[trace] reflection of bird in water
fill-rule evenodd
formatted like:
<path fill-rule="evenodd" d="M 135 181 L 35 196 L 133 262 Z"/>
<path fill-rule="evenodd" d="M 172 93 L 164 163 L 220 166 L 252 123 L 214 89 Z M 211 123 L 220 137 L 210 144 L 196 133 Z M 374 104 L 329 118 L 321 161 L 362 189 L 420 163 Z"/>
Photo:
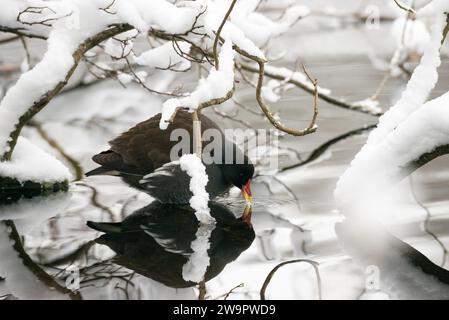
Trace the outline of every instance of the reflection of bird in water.
<path fill-rule="evenodd" d="M 93 160 L 102 166 L 86 173 L 86 176 L 99 175 L 116 175 L 132 186 L 146 192 L 161 202 L 181 204 L 189 203 L 192 194 L 189 188 L 190 177 L 185 172 L 181 170 L 179 164 L 172 159 L 172 152 L 177 149 L 178 141 L 172 140 L 172 132 L 176 138 L 175 130 L 180 129 L 188 135 L 179 143 L 188 142 L 189 149 L 179 151 L 193 153 L 193 141 L 192 114 L 179 109 L 173 121 L 166 130 L 159 130 L 160 114 L 140 123 L 110 142 L 111 148 L 94 156 Z M 217 153 L 217 161 L 205 166 L 209 179 L 206 189 L 211 197 L 216 197 L 228 191 L 230 187 L 235 186 L 241 189 L 246 200 L 251 201 L 251 192 L 250 183 L 254 173 L 254 167 L 246 156 L 241 153 L 235 144 L 225 138 L 224 134 L 214 122 L 204 115 L 200 115 L 201 131 L 211 130 L 207 133 L 215 132 L 212 146 L 216 147 L 211 154 Z"/>
<path fill-rule="evenodd" d="M 147 277 L 162 283 L 170 287 L 179 288 L 194 286 L 194 282 L 184 280 L 182 273 L 183 267 L 188 261 L 192 253 L 191 244 L 195 239 L 199 224 L 193 211 L 189 206 L 160 204 L 158 201 L 138 210 L 119 223 L 104 223 L 88 222 L 89 227 L 105 233 L 96 240 L 97 243 L 106 245 L 118 254 L 114 258 L 114 262 Z M 209 239 L 210 246 L 207 252 L 210 259 L 210 263 L 205 275 L 206 282 L 218 275 L 228 263 L 234 260 L 251 245 L 255 237 L 252 226 L 246 222 L 244 218 L 238 218 L 226 207 L 217 203 L 209 202 L 211 214 L 216 220 L 216 224 Z"/>

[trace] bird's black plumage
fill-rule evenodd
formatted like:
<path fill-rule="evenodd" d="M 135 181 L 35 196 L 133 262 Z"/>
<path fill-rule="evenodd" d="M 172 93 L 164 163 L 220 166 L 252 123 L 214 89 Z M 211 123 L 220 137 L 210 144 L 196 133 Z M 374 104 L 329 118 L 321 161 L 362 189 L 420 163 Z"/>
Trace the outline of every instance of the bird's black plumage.
<path fill-rule="evenodd" d="M 126 182 L 132 186 L 148 193 L 163 203 L 188 203 L 193 194 L 189 189 L 190 177 L 180 167 L 178 163 L 171 161 L 170 156 L 172 148 L 179 142 L 170 140 L 174 129 L 185 129 L 189 134 L 189 140 L 190 149 L 186 153 L 193 153 L 193 135 L 192 114 L 181 109 L 166 130 L 159 130 L 160 114 L 138 124 L 109 143 L 111 148 L 96 155 L 91 159 L 102 166 L 87 173 L 86 176 L 101 174 L 108 174 L 120 176 Z M 213 121 L 204 115 L 200 115 L 202 133 L 209 129 L 214 129 L 222 135 L 223 158 L 226 150 L 232 149 L 235 155 L 233 163 L 215 163 L 206 165 L 206 169 L 209 179 L 206 189 L 212 198 L 227 192 L 232 185 L 242 188 L 252 177 L 255 169 L 246 156 L 243 156 L 243 163 L 236 163 L 236 155 L 239 150 L 234 144 L 226 140 L 222 131 Z"/>

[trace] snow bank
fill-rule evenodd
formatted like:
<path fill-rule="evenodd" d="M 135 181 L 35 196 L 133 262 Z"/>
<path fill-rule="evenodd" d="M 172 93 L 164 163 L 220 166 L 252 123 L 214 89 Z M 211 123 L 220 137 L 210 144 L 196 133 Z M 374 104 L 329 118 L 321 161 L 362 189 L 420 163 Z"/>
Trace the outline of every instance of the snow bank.
<path fill-rule="evenodd" d="M 219 70 L 212 68 L 207 78 L 205 79 L 201 79 L 196 89 L 188 96 L 181 98 L 173 98 L 164 102 L 160 124 L 160 129 L 166 129 L 171 118 L 177 108 L 181 107 L 188 108 L 192 111 L 196 110 L 201 104 L 214 99 L 225 97 L 234 87 L 234 51 L 232 48 L 232 43 L 230 40 L 226 40 L 219 55 L 220 66 Z"/>
<path fill-rule="evenodd" d="M 37 182 L 54 182 L 68 180 L 72 178 L 70 171 L 58 160 L 33 144 L 25 138 L 19 137 L 13 156 L 11 161 L 0 162 L 0 177 L 8 177 L 16 179 L 23 182 L 29 180 Z"/>

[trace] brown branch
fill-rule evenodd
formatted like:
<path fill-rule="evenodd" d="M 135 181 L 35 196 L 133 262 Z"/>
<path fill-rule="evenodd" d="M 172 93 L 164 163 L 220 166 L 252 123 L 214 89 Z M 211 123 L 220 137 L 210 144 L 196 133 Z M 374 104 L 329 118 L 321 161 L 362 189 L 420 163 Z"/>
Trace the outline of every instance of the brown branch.
<path fill-rule="evenodd" d="M 320 301 L 322 298 L 322 292 L 321 279 L 318 267 L 320 265 L 316 262 L 311 260 L 305 259 L 295 259 L 297 260 L 292 260 L 283 262 L 279 264 L 274 268 L 272 269 L 266 278 L 264 282 L 260 291 L 260 296 L 261 300 L 266 300 L 265 292 L 272 278 L 277 271 L 282 267 L 289 264 L 298 263 L 304 262 L 310 264 L 314 269 L 317 279 L 318 293 L 318 297 Z"/>
<path fill-rule="evenodd" d="M 13 36 L 11 37 L 10 37 L 3 39 L 0 40 L 0 44 L 3 44 L 11 42 L 19 39 L 19 36 Z"/>
<path fill-rule="evenodd" d="M 60 144 L 50 136 L 47 132 L 43 127 L 41 123 L 34 121 L 29 121 L 28 125 L 35 128 L 39 135 L 53 148 L 70 164 L 73 169 L 75 173 L 75 180 L 73 181 L 78 181 L 83 179 L 83 170 L 79 162 L 66 153 Z"/>
<path fill-rule="evenodd" d="M 316 81 L 314 84 L 315 90 L 315 96 L 314 111 L 311 122 L 307 128 L 299 130 L 293 129 L 286 126 L 275 118 L 271 111 L 269 107 L 265 102 L 262 96 L 262 90 L 264 78 L 264 69 L 265 63 L 260 61 L 258 62 L 259 68 L 259 76 L 257 85 L 256 90 L 256 99 L 260 107 L 264 113 L 267 118 L 273 126 L 279 130 L 295 136 L 303 136 L 315 132 L 317 129 L 316 123 L 315 123 L 318 112 L 316 105 L 316 99 L 318 92 L 317 85 Z"/>
<path fill-rule="evenodd" d="M 333 138 L 330 140 L 324 143 L 312 151 L 308 157 L 304 160 L 299 162 L 279 169 L 279 172 L 283 172 L 289 170 L 303 166 L 317 159 L 327 150 L 333 145 L 352 136 L 360 134 L 375 128 L 378 125 L 370 125 L 355 129 Z"/>
<path fill-rule="evenodd" d="M 53 22 L 63 18 L 71 16 L 74 12 L 71 12 L 62 16 L 52 18 L 48 18 L 38 21 L 34 21 L 30 22 L 24 21 L 21 19 L 22 15 L 27 13 L 36 14 L 43 14 L 46 9 L 50 11 L 51 13 L 56 14 L 56 12 L 52 9 L 49 7 L 46 6 L 42 7 L 28 7 L 19 13 L 16 19 L 19 23 L 31 26 L 36 25 L 42 25 L 48 27 L 52 27 L 51 21 L 52 22 Z"/>
<path fill-rule="evenodd" d="M 213 47 L 213 51 L 215 62 L 215 69 L 218 70 L 219 68 L 219 60 L 217 48 L 220 37 L 221 32 L 233 9 L 237 1 L 238 0 L 233 0 L 221 23 L 218 29 L 214 40 Z"/>
<path fill-rule="evenodd" d="M 393 0 L 398 7 L 403 10 L 409 13 L 410 14 L 416 15 L 416 11 L 413 8 L 409 7 L 406 6 L 397 0 Z"/>
<path fill-rule="evenodd" d="M 25 37 L 38 39 L 42 40 L 46 40 L 47 38 L 46 36 L 37 34 L 29 33 L 27 29 L 23 28 L 14 28 L 0 25 L 0 32 L 10 33 L 14 34 L 18 36 L 23 36 Z"/>
<path fill-rule="evenodd" d="M 15 128 L 10 134 L 10 139 L 8 142 L 8 151 L 1 155 L 1 161 L 10 161 L 19 135 L 23 127 L 55 97 L 65 86 L 81 60 L 86 52 L 100 43 L 105 40 L 120 33 L 130 30 L 134 27 L 128 24 L 121 24 L 119 25 L 115 25 L 85 40 L 77 49 L 73 54 L 74 64 L 67 73 L 64 80 L 60 82 L 52 89 L 40 97 L 19 119 L 18 123 Z"/>
<path fill-rule="evenodd" d="M 342 100 L 336 98 L 322 92 L 318 91 L 318 97 L 324 101 L 325 101 L 336 106 L 358 112 L 365 113 L 376 116 L 380 116 L 382 113 L 373 113 L 362 109 L 356 104 L 352 104 Z M 288 83 L 292 84 L 301 89 L 307 92 L 313 94 L 315 90 L 301 82 L 297 81 L 293 79 L 287 79 L 280 75 L 264 70 L 264 76 L 277 80 L 284 81 Z M 247 64 L 240 64 L 241 69 L 250 72 L 255 73 L 259 73 L 259 69 L 251 65 Z"/>
<path fill-rule="evenodd" d="M 204 280 L 200 282 L 199 283 L 199 293 L 198 300 L 205 300 L 206 295 L 207 293 L 206 284 Z"/>
<path fill-rule="evenodd" d="M 443 31 L 443 36 L 441 44 L 443 45 L 447 36 L 449 32 L 449 13 L 446 13 L 447 17 L 447 23 Z"/>

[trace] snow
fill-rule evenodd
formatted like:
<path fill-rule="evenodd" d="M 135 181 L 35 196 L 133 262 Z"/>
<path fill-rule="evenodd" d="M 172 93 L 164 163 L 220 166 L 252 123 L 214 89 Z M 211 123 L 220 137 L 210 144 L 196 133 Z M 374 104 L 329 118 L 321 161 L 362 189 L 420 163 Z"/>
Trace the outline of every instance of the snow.
<path fill-rule="evenodd" d="M 48 46 L 47 51 L 40 62 L 32 69 L 27 72 L 22 74 L 16 84 L 10 89 L 7 92 L 0 104 L 0 119 L 2 119 L 2 126 L 0 130 L 0 153 L 10 150 L 6 143 L 10 140 L 9 135 L 14 129 L 21 115 L 23 115 L 34 102 L 39 100 L 41 96 L 53 88 L 60 82 L 64 81 L 66 75 L 73 66 L 74 62 L 72 54 L 81 43 L 87 38 L 104 29 L 107 25 L 107 21 L 103 21 L 93 18 L 93 14 L 97 9 L 94 3 L 78 0 L 73 2 L 73 5 L 64 2 L 66 10 L 71 8 L 76 5 L 78 9 L 83 11 L 84 15 L 78 28 L 73 28 L 72 24 L 66 24 L 64 19 L 56 21 L 47 41 Z"/>
<path fill-rule="evenodd" d="M 191 207 L 195 210 L 195 215 L 200 223 L 196 235 L 196 239 L 190 244 L 193 252 L 188 261 L 183 267 L 182 274 L 185 281 L 192 281 L 197 283 L 203 280 L 208 266 L 210 262 L 210 258 L 207 251 L 210 246 L 209 240 L 216 223 L 215 219 L 210 214 L 210 210 L 208 206 L 209 196 L 205 188 L 209 180 L 206 171 L 205 167 L 200 158 L 193 154 L 182 155 L 179 161 L 181 169 L 186 172 L 191 177 L 190 186 L 190 191 L 194 194 L 189 202 Z"/>
<path fill-rule="evenodd" d="M 382 110 L 379 106 L 379 101 L 371 99 L 372 98 L 368 98 L 366 99 L 352 103 L 355 105 L 359 108 L 364 111 L 366 111 L 372 114 L 378 114 L 382 112 Z"/>
<path fill-rule="evenodd" d="M 431 91 L 437 83 L 438 77 L 437 69 L 441 63 L 439 50 L 441 45 L 442 32 L 446 22 L 446 16 L 442 13 L 448 11 L 449 5 L 446 1 L 436 1 L 437 9 L 435 15 L 431 41 L 428 43 L 420 64 L 415 70 L 400 100 L 387 112 L 380 118 L 378 126 L 369 136 L 367 143 L 356 156 L 347 170 L 339 179 L 335 192 L 336 199 L 340 206 L 351 211 L 370 211 L 370 206 L 396 182 L 400 179 L 402 170 L 414 160 L 418 159 L 420 155 L 424 154 L 449 141 L 447 106 L 449 102 L 449 92 L 438 98 L 425 103 Z"/>
<path fill-rule="evenodd" d="M 160 124 L 160 129 L 165 130 L 168 126 L 169 122 L 178 107 L 189 108 L 190 112 L 196 110 L 201 104 L 214 99 L 225 97 L 234 87 L 234 51 L 232 48 L 232 43 L 230 40 L 226 40 L 220 52 L 219 56 L 220 66 L 219 70 L 212 68 L 207 78 L 205 79 L 201 79 L 196 89 L 188 96 L 180 98 L 172 98 L 164 102 Z"/>
<path fill-rule="evenodd" d="M 193 252 L 189 257 L 188 261 L 183 265 L 182 271 L 182 275 L 183 279 L 187 281 L 191 281 L 197 283 L 201 282 L 204 278 L 208 267 L 210 263 L 210 258 L 208 254 L 208 250 L 210 247 L 210 238 L 212 233 L 215 228 L 215 224 L 206 224 L 200 223 L 197 231 L 195 235 L 195 240 L 191 242 L 191 248 Z"/>
<path fill-rule="evenodd" d="M 191 65 L 190 61 L 180 56 L 178 52 L 174 48 L 174 44 L 171 42 L 167 42 L 162 45 L 155 48 L 150 49 L 144 52 L 140 56 L 134 57 L 134 61 L 138 64 L 142 66 L 146 66 L 152 68 L 156 68 L 165 69 L 171 67 L 173 70 L 182 71 L 189 69 Z M 189 53 L 191 44 L 180 40 L 177 44 L 181 52 Z"/>
<path fill-rule="evenodd" d="M 270 19 L 265 15 L 254 11 L 260 1 L 251 0 L 247 1 L 237 2 L 236 6 L 231 15 L 231 20 L 238 28 L 244 32 L 246 37 L 253 41 L 259 47 L 266 45 L 270 39 L 274 38 L 287 31 L 300 19 L 306 16 L 310 13 L 310 9 L 304 6 L 294 5 L 287 8 L 283 14 L 281 19 L 274 21 Z"/>
<path fill-rule="evenodd" d="M 420 65 L 415 69 L 406 89 L 403 93 L 401 99 L 386 113 L 380 119 L 379 124 L 377 129 L 373 131 L 369 137 L 367 145 L 374 144 L 384 139 L 386 135 L 390 132 L 402 121 L 414 111 L 423 105 L 430 93 L 437 83 L 438 77 L 437 68 L 441 65 L 440 50 L 443 31 L 447 17 L 442 13 L 446 11 L 449 4 L 439 0 L 435 2 L 440 2 L 440 6 L 435 13 L 435 21 L 432 30 L 431 41 L 426 46 Z"/>
<path fill-rule="evenodd" d="M 193 195 L 189 202 L 191 207 L 195 210 L 195 214 L 199 222 L 206 224 L 215 222 L 215 219 L 210 215 L 210 211 L 208 205 L 209 199 L 209 195 L 206 190 L 206 186 L 209 179 L 207 175 L 205 167 L 200 158 L 193 154 L 186 154 L 181 157 L 179 161 L 181 169 L 186 172 L 191 178 L 189 187 Z"/>
<path fill-rule="evenodd" d="M 22 234 L 26 234 L 33 230 L 33 228 L 37 226 L 51 217 L 54 216 L 62 211 L 68 206 L 71 195 L 70 193 L 59 193 L 41 197 L 37 197 L 30 199 L 22 199 L 20 202 L 12 204 L 0 206 L 0 220 L 13 220 L 19 233 Z"/>
<path fill-rule="evenodd" d="M 233 23 L 233 18 L 237 9 L 236 7 L 231 16 L 231 21 L 228 20 L 222 29 L 221 35 L 224 39 L 228 39 L 242 50 L 253 56 L 257 57 L 263 60 L 267 60 L 261 50 L 248 36 L 244 31 Z M 231 2 L 229 1 L 220 1 L 222 0 L 214 1 L 208 0 L 204 2 L 207 8 L 204 19 L 204 27 L 208 35 L 214 40 L 217 31 L 221 23 L 226 12 L 227 12 Z M 254 2 L 253 0 L 248 2 Z"/>
<path fill-rule="evenodd" d="M 0 162 L 0 177 L 8 177 L 16 179 L 23 182 L 29 180 L 37 182 L 54 182 L 68 180 L 72 178 L 71 174 L 67 168 L 60 161 L 36 146 L 24 137 L 19 137 L 16 148 L 11 161 L 4 162 Z"/>
<path fill-rule="evenodd" d="M 398 18 L 392 25 L 391 33 L 398 45 L 404 43 L 407 52 L 415 52 L 419 54 L 423 54 L 425 50 L 427 45 L 430 41 L 430 35 L 424 22 L 420 20 L 408 20 L 404 18 Z M 404 24 L 406 24 L 405 34 L 404 32 Z"/>
<path fill-rule="evenodd" d="M 336 231 L 341 247 L 359 264 L 365 268 L 366 280 L 372 280 L 381 292 L 365 295 L 363 299 L 411 299 L 416 300 L 449 299 L 449 285 L 438 280 L 436 271 L 437 267 L 430 262 L 422 259 L 421 253 L 412 247 L 391 235 L 384 227 L 374 221 L 366 221 L 349 219 L 336 225 Z"/>

